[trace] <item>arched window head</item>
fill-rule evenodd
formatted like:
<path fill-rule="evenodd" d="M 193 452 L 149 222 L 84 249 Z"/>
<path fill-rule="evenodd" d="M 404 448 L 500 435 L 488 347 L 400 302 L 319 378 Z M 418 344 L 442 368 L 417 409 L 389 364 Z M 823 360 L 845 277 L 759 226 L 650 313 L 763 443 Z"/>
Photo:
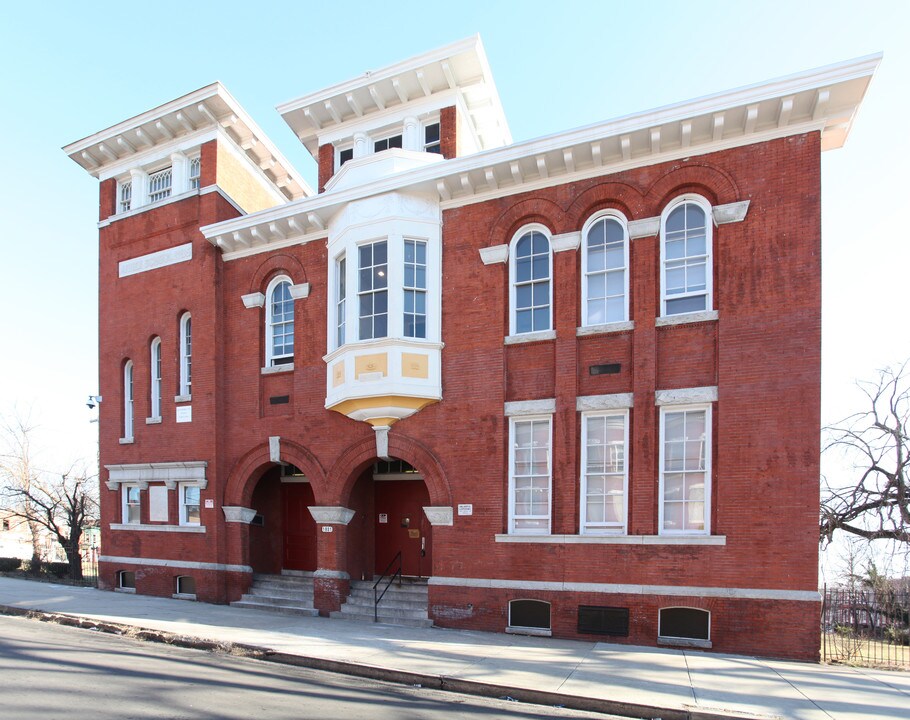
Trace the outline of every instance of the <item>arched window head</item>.
<path fill-rule="evenodd" d="M 662 269 L 661 274 L 661 308 L 663 316 L 708 311 L 713 310 L 712 283 L 712 230 L 710 205 L 700 196 L 685 196 L 666 208 L 662 217 L 661 250 Z"/>
<path fill-rule="evenodd" d="M 286 276 L 278 276 L 271 281 L 268 287 L 266 295 L 266 349 L 265 366 L 269 367 L 286 364 L 293 363 L 294 345 L 294 303 L 291 293 L 292 281 Z"/>
<path fill-rule="evenodd" d="M 124 366 L 123 385 L 124 412 L 123 423 L 123 440 L 132 441 L 133 437 L 133 374 L 134 368 L 131 360 L 127 360 Z"/>
<path fill-rule="evenodd" d="M 157 337 L 152 340 L 150 347 L 150 418 L 161 418 L 161 413 L 161 339 Z"/>
<path fill-rule="evenodd" d="M 187 312 L 181 316 L 179 328 L 180 342 L 179 390 L 180 397 L 187 397 L 191 395 L 192 370 L 192 326 L 191 315 Z"/>
<path fill-rule="evenodd" d="M 625 217 L 618 213 L 612 212 L 591 218 L 583 234 L 584 242 L 582 261 L 582 309 L 584 326 L 595 326 L 629 320 L 628 301 L 628 236 Z"/>
<path fill-rule="evenodd" d="M 551 248 L 549 239 L 544 228 L 525 228 L 517 235 L 512 244 L 510 269 L 512 290 L 511 335 L 535 332 L 552 330 L 551 310 L 552 304 L 551 265 Z"/>

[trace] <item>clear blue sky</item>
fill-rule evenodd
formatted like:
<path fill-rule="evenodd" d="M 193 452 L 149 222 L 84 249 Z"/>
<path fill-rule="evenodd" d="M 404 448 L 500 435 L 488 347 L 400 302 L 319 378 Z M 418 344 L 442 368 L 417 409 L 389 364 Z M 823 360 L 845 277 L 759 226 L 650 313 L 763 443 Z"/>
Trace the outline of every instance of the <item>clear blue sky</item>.
<path fill-rule="evenodd" d="M 845 148 L 823 155 L 824 291 L 824 419 L 829 422 L 848 413 L 856 402 L 853 379 L 872 375 L 877 367 L 910 357 L 905 301 L 910 252 L 906 228 L 908 131 L 899 125 L 910 117 L 910 2 L 874 2 L 522 2 L 399 3 L 393 6 L 344 2 L 159 2 L 149 4 L 52 2 L 8 5 L 0 29 L 0 61 L 4 74 L 0 128 L 7 139 L 0 185 L 5 221 L 0 282 L 0 412 L 29 405 L 41 426 L 47 466 L 58 467 L 77 457 L 94 458 L 97 435 L 83 400 L 97 388 L 97 182 L 63 154 L 61 146 L 219 79 L 313 185 L 316 167 L 276 112 L 274 105 L 475 33 L 481 34 L 515 139 L 522 140 L 879 51 L 886 55 Z"/>

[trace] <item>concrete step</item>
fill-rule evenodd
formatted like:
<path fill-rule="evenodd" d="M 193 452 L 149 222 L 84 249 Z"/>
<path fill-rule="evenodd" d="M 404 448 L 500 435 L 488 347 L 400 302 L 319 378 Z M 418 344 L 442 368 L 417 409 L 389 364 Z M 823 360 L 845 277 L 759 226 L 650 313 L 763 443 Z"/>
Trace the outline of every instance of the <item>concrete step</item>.
<path fill-rule="evenodd" d="M 411 627 L 432 627 L 432 621 L 427 618 L 406 618 L 386 615 L 380 611 L 378 622 L 391 625 Z M 335 619 L 373 623 L 375 619 L 371 610 L 369 613 L 359 613 L 345 612 L 344 607 L 339 611 L 330 613 L 330 617 Z"/>
<path fill-rule="evenodd" d="M 378 589 L 380 594 L 385 590 L 385 597 L 394 595 L 398 597 L 420 599 L 425 600 L 428 596 L 428 588 L 418 588 L 398 587 L 393 585 L 386 588 L 381 585 Z M 350 593 L 352 596 L 373 598 L 374 590 L 372 586 L 367 587 L 352 587 Z"/>
<path fill-rule="evenodd" d="M 306 584 L 288 584 L 272 582 L 264 582 L 260 581 L 252 584 L 253 589 L 269 592 L 292 593 L 305 593 L 312 594 L 314 587 L 312 583 Z"/>
<path fill-rule="evenodd" d="M 271 605 L 258 602 L 246 601 L 242 600 L 232 602 L 230 606 L 251 609 L 261 610 L 283 614 L 303 616 L 318 616 L 318 611 L 312 608 L 297 607 L 282 605 Z"/>
<path fill-rule="evenodd" d="M 282 569 L 280 577 L 310 578 L 311 580 L 315 575 L 314 571 L 291 570 L 287 569 Z"/>
<path fill-rule="evenodd" d="M 406 610 L 426 614 L 428 605 L 425 599 L 423 602 L 391 598 L 388 596 L 383 597 L 379 604 L 380 609 L 387 608 L 394 608 L 400 610 Z M 359 598 L 349 597 L 345 603 L 345 606 L 369 609 L 371 613 L 374 606 L 373 598 Z"/>
<path fill-rule="evenodd" d="M 294 607 L 309 609 L 313 609 L 313 598 L 299 598 L 257 594 L 243 594 L 240 602 L 248 602 L 273 606 Z"/>

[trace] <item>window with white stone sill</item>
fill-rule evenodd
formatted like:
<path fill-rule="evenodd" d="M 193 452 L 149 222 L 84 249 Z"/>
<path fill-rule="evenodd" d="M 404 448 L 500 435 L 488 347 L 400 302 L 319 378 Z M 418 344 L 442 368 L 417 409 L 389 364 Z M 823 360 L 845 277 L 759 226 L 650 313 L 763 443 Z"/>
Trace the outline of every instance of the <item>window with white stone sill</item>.
<path fill-rule="evenodd" d="M 709 311 L 713 310 L 713 277 L 712 256 L 713 230 L 711 206 L 703 197 L 696 195 L 684 195 L 670 203 L 661 215 L 661 315 L 666 316 Z"/>
<path fill-rule="evenodd" d="M 552 416 L 527 417 L 510 418 L 509 443 L 509 532 L 517 534 L 537 534 L 546 535 L 550 533 L 552 470 L 551 452 L 552 442 Z"/>
<path fill-rule="evenodd" d="M 125 524 L 141 524 L 141 499 L 140 488 L 135 485 L 121 485 L 122 499 L 122 522 Z"/>
<path fill-rule="evenodd" d="M 133 438 L 134 420 L 133 416 L 134 408 L 134 399 L 133 395 L 134 387 L 134 367 L 131 360 L 127 360 L 124 366 L 123 381 L 124 417 L 123 418 L 123 441 L 128 442 L 132 442 Z"/>
<path fill-rule="evenodd" d="M 510 336 L 546 331 L 552 330 L 551 310 L 552 306 L 552 251 L 549 232 L 544 226 L 532 225 L 521 229 L 512 240 L 510 250 Z"/>
<path fill-rule="evenodd" d="M 266 311 L 266 348 L 265 367 L 272 367 L 292 363 L 294 359 L 294 301 L 291 293 L 292 281 L 288 276 L 280 275 L 272 280 L 267 288 L 265 305 Z"/>
<path fill-rule="evenodd" d="M 582 275 L 582 308 L 583 326 L 589 327 L 627 321 L 629 317 L 628 269 L 629 265 L 629 241 L 626 217 L 617 211 L 608 211 L 594 216 L 586 224 L 583 230 Z"/>
<path fill-rule="evenodd" d="M 182 315 L 179 324 L 180 347 L 179 358 L 179 396 L 181 400 L 190 398 L 191 394 L 192 380 L 192 323 L 191 314 L 188 312 Z"/>
<path fill-rule="evenodd" d="M 627 528 L 628 467 L 627 463 L 628 431 L 628 411 L 619 411 L 586 413 L 582 414 L 581 502 L 580 513 L 582 534 L 626 534 Z"/>
<path fill-rule="evenodd" d="M 711 461 L 711 405 L 661 406 L 660 418 L 659 497 L 659 522 L 660 534 L 695 535 L 710 535 Z"/>
<path fill-rule="evenodd" d="M 201 520 L 200 511 L 200 488 L 198 485 L 181 483 L 178 488 L 179 496 L 179 521 L 180 525 L 187 525 L 196 526 L 200 525 Z"/>
<path fill-rule="evenodd" d="M 157 419 L 161 417 L 161 339 L 156 337 L 152 342 L 150 346 L 150 419 Z"/>

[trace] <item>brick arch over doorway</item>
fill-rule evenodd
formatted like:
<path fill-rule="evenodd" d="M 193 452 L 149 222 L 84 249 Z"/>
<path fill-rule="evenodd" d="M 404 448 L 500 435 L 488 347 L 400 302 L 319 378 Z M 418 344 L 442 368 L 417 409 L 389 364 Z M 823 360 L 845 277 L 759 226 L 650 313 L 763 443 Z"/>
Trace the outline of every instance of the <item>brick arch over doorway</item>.
<path fill-rule="evenodd" d="M 224 497 L 224 505 L 249 507 L 254 490 L 259 480 L 268 468 L 274 465 L 270 456 L 269 442 L 267 441 L 250 450 L 235 463 L 229 474 Z M 326 476 L 323 467 L 312 453 L 302 446 L 282 438 L 280 442 L 280 458 L 282 462 L 290 463 L 301 469 L 310 482 L 317 504 L 331 504 L 322 502 L 326 492 Z"/>
<path fill-rule="evenodd" d="M 443 469 L 435 456 L 420 442 L 403 435 L 390 432 L 388 438 L 388 451 L 390 456 L 406 461 L 416 468 L 422 475 L 430 497 L 431 506 L 451 506 L 451 490 Z M 329 470 L 326 480 L 328 499 L 325 504 L 345 505 L 362 470 L 377 459 L 375 438 L 368 437 L 348 447 L 339 457 Z"/>

